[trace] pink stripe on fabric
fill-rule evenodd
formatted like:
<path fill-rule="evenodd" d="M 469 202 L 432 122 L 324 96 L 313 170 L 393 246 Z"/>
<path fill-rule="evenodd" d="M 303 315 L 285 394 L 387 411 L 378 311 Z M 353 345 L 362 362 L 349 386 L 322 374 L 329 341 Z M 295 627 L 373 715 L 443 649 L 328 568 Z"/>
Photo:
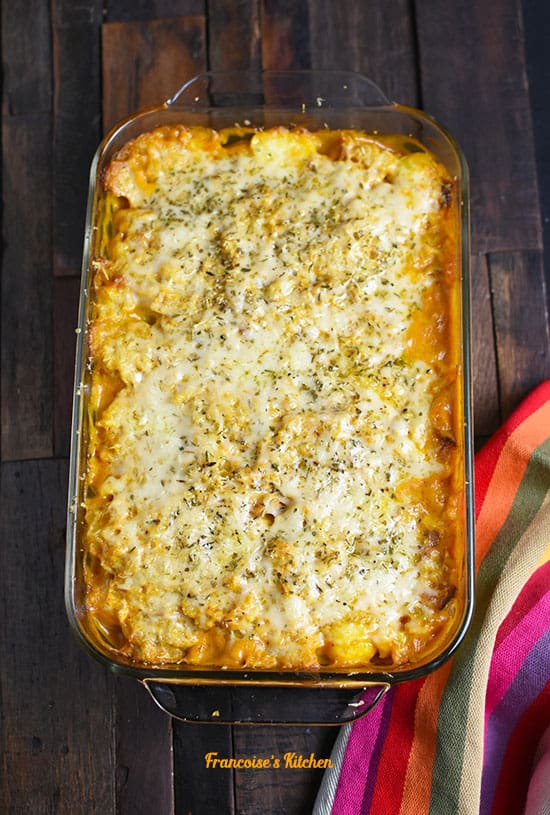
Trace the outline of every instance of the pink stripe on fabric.
<path fill-rule="evenodd" d="M 506 752 L 510 747 L 512 735 L 525 714 L 541 695 L 548 684 L 548 679 L 546 658 L 550 647 L 550 630 L 533 647 L 492 716 L 487 728 L 485 738 L 485 751 L 480 800 L 480 815 L 489 815 L 492 809 L 496 788 Z M 534 752 L 536 744 L 532 743 L 529 730 L 522 734 L 526 744 L 530 743 Z"/>
<path fill-rule="evenodd" d="M 494 648 L 495 651 L 499 648 L 501 643 L 505 640 L 518 623 L 540 599 L 547 591 L 550 586 L 550 557 L 546 562 L 539 566 L 527 581 L 513 605 L 511 610 L 500 626 L 498 630 Z"/>
<path fill-rule="evenodd" d="M 389 717 L 384 717 L 386 706 L 391 703 L 388 697 L 393 695 L 390 691 L 378 705 L 364 717 L 355 722 L 347 745 L 332 809 L 332 815 L 358 815 L 364 793 L 364 782 L 368 777 L 371 761 L 376 748 L 381 726 L 386 718 L 386 729 L 389 722 Z"/>
<path fill-rule="evenodd" d="M 516 676 L 521 666 L 536 643 L 548 631 L 550 616 L 550 590 L 531 609 L 521 620 L 502 642 L 493 655 L 490 668 L 486 700 L 485 721 L 486 725 L 494 709 L 502 699 Z"/>
<path fill-rule="evenodd" d="M 367 771 L 366 782 L 363 792 L 360 811 L 362 815 L 369 815 L 371 812 L 372 803 L 376 787 L 379 782 L 378 774 L 384 746 L 388 736 L 393 709 L 394 701 L 394 694 L 392 694 L 392 701 L 385 704 L 382 713 L 382 718 L 380 727 Z"/>

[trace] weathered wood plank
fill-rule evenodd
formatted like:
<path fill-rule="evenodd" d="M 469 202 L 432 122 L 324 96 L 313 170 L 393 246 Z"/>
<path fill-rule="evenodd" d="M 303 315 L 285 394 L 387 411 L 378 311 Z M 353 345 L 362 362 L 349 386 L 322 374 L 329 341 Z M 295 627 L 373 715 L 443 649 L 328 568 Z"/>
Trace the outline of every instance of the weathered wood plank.
<path fill-rule="evenodd" d="M 102 31 L 103 53 L 103 127 L 106 132 L 119 120 L 137 109 L 161 103 L 174 94 L 184 81 L 203 70 L 206 64 L 206 51 L 204 18 L 198 16 L 155 20 L 149 22 L 109 23 L 104 25 Z"/>
<path fill-rule="evenodd" d="M 116 755 L 117 769 L 116 773 L 117 815 L 173 815 L 174 809 L 172 747 L 172 732 L 171 719 L 157 707 L 145 689 L 134 680 L 119 677 L 116 682 Z"/>
<path fill-rule="evenodd" d="M 330 0 L 308 0 L 311 38 L 311 68 L 326 70 L 348 70 L 360 72 L 379 85 L 388 98 L 413 107 L 419 104 L 417 82 L 416 57 L 413 24 L 408 0 L 379 0 L 367 3 L 358 3 L 353 0 L 343 0 L 337 4 Z"/>
<path fill-rule="evenodd" d="M 490 4 L 459 2 L 443 4 L 435 0 L 424 0 L 416 3 L 417 26 L 422 86 L 422 105 L 452 131 L 463 148 L 470 166 L 472 178 L 473 250 L 477 252 L 540 248 L 542 244 L 530 108 L 524 58 L 524 40 L 520 0 L 503 0 Z"/>
<path fill-rule="evenodd" d="M 494 329 L 487 259 L 486 255 L 473 255 L 472 260 L 472 341 L 474 400 L 474 428 L 476 437 L 489 436 L 496 431 L 500 423 L 499 396 Z"/>
<path fill-rule="evenodd" d="M 550 345 L 548 320 L 545 308 L 542 257 L 542 252 L 493 253 L 489 257 L 489 271 L 492 291 L 502 418 L 504 420 L 534 386 L 550 376 Z"/>
<path fill-rule="evenodd" d="M 72 0 L 51 0 L 52 26 L 59 28 L 86 25 L 91 25 L 96 27 L 96 29 L 100 26 L 103 18 L 103 11 L 104 3 L 100 0 L 80 0 L 76 3 Z M 96 70 L 96 66 L 92 64 L 90 66 L 90 73 Z"/>
<path fill-rule="evenodd" d="M 50 111 L 52 104 L 52 65 L 50 29 L 50 5 L 40 0 L 14 0 L 11 2 L 2 4 L 1 31 L 1 42 L 3 73 L 3 87 L 2 110 L 3 115 L 15 115 Z"/>
<path fill-rule="evenodd" d="M 216 753 L 220 759 L 233 757 L 232 734 L 233 727 L 226 726 L 186 724 L 175 721 L 173 726 L 174 734 L 175 791 L 176 815 L 209 815 L 216 813 L 231 815 L 235 812 L 234 803 L 233 770 L 207 767 L 205 756 L 209 753 Z M 259 812 L 270 812 L 262 807 Z"/>
<path fill-rule="evenodd" d="M 258 70 L 261 66 L 259 15 L 258 0 L 207 0 L 208 50 L 208 63 L 211 70 L 217 71 L 240 70 Z"/>
<path fill-rule="evenodd" d="M 4 460 L 46 457 L 52 454 L 53 436 L 52 350 L 51 331 L 52 317 L 51 240 L 51 117 L 46 113 L 3 118 L 3 196 L 4 202 L 3 235 L 4 247 L 1 314 L 2 456 Z"/>
<path fill-rule="evenodd" d="M 547 0 L 531 0 L 522 4 L 525 34 L 525 49 L 535 144 L 536 164 L 544 246 L 545 250 L 544 263 L 546 278 L 547 307 L 550 313 L 550 152 L 548 148 L 548 134 L 550 130 L 550 109 L 548 89 L 550 85 L 550 60 L 548 59 L 549 11 Z"/>
<path fill-rule="evenodd" d="M 204 14 L 205 0 L 107 0 L 105 4 L 105 19 L 109 22 L 140 21 L 151 20 L 165 17 L 188 16 L 200 15 Z"/>
<path fill-rule="evenodd" d="M 54 67 L 54 148 L 53 224 L 54 272 L 57 276 L 78 274 L 80 269 L 90 163 L 101 136 L 101 109 L 100 28 L 102 16 L 102 0 L 89 0 L 75 5 L 67 0 L 56 0 L 52 5 L 52 24 Z"/>
<path fill-rule="evenodd" d="M 274 815 L 299 815 L 311 811 L 323 774 L 323 769 L 300 769 L 292 766 L 292 758 L 289 754 L 308 759 L 313 752 L 316 759 L 329 758 L 337 732 L 337 728 L 317 727 L 254 727 L 234 727 L 234 748 L 236 757 L 250 757 L 254 756 L 279 759 L 280 768 L 236 770 L 236 812 L 240 815 L 256 815 L 259 811 Z"/>
<path fill-rule="evenodd" d="M 76 340 L 75 331 L 78 319 L 78 305 L 80 282 L 78 278 L 59 278 L 54 281 L 53 327 L 54 347 L 54 364 L 53 368 L 54 384 L 54 456 L 59 457 L 68 457 L 70 449 L 71 419 L 74 378 Z"/>
<path fill-rule="evenodd" d="M 1 779 L 3 810 L 11 815 L 74 815 L 81 812 L 90 815 L 115 815 L 112 690 L 112 682 L 104 669 L 90 660 L 71 635 L 63 604 L 64 535 L 67 485 L 67 465 L 65 461 L 3 462 L 1 471 L 2 495 L 0 566 L 0 640 L 2 650 L 0 677 L 2 690 Z"/>
<path fill-rule="evenodd" d="M 262 67 L 267 70 L 305 69 L 311 67 L 308 9 L 306 3 L 297 3 L 292 0 L 262 0 L 261 4 L 260 23 L 262 59 Z"/>

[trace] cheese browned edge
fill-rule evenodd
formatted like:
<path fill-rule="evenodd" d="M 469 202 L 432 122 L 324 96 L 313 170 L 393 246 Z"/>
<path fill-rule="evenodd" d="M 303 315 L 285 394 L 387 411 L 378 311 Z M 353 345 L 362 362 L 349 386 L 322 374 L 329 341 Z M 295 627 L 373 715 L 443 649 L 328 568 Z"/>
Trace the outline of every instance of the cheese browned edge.
<path fill-rule="evenodd" d="M 386 669 L 414 665 L 436 650 L 456 621 L 463 552 L 462 463 L 458 305 L 457 195 L 453 180 L 423 145 L 400 136 L 377 137 L 356 131 L 233 128 L 219 131 L 181 126 L 158 128 L 127 144 L 108 166 L 104 180 L 108 216 L 99 228 L 108 236 L 93 262 L 93 306 L 90 328 L 91 383 L 85 501 L 86 603 L 89 620 L 117 658 L 135 663 L 284 670 Z"/>

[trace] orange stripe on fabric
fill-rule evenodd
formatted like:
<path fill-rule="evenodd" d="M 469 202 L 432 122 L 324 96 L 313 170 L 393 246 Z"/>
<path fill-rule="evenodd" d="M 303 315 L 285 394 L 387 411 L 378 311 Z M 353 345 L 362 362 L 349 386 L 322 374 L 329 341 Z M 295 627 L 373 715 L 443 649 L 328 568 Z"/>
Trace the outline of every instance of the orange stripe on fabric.
<path fill-rule="evenodd" d="M 415 730 L 408 761 L 403 789 L 403 796 L 399 815 L 428 815 L 430 804 L 431 786 L 426 779 L 431 779 L 437 740 L 437 725 L 440 702 L 451 668 L 450 660 L 441 668 L 426 678 L 419 692 L 415 712 Z M 423 779 L 424 783 L 420 784 L 418 779 Z"/>
<path fill-rule="evenodd" d="M 495 536 L 504 522 L 509 512 L 533 450 L 546 440 L 550 423 L 550 402 L 545 404 L 533 413 L 513 431 L 503 447 L 488 487 L 483 504 L 480 509 L 476 524 L 476 570 L 477 570 Z"/>
<path fill-rule="evenodd" d="M 492 437 L 488 443 L 476 454 L 475 471 L 475 500 L 477 512 L 483 504 L 493 471 L 499 456 L 507 440 L 517 427 L 528 418 L 530 414 L 534 412 L 550 400 L 550 379 L 539 385 L 521 404 Z"/>
<path fill-rule="evenodd" d="M 479 514 L 481 508 L 486 498 L 486 494 L 501 453 L 512 432 L 504 425 L 475 456 L 475 467 L 474 496 L 476 519 Z"/>
<path fill-rule="evenodd" d="M 378 767 L 376 783 L 368 815 L 398 815 L 400 806 L 408 759 L 414 735 L 414 712 L 419 690 L 422 685 L 422 680 L 405 683 L 399 687 L 394 697 L 391 716 L 387 734 L 383 747 Z M 392 784 L 387 783 L 389 777 Z"/>

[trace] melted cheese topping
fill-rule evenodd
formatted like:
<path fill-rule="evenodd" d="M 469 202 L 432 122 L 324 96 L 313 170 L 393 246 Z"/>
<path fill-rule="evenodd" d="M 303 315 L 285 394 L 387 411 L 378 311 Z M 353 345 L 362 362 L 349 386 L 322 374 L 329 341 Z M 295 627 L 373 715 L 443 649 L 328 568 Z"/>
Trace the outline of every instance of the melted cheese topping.
<path fill-rule="evenodd" d="M 354 131 L 211 130 L 161 127 L 129 144 L 109 166 L 105 186 L 118 200 L 109 247 L 95 260 L 95 304 L 91 329 L 92 395 L 86 509 L 89 613 L 119 652 L 138 662 L 283 669 L 345 668 L 385 664 L 395 667 L 417 661 L 456 613 L 457 487 L 457 362 L 453 348 L 456 277 L 450 180 L 435 159 L 415 143 L 376 139 Z"/>

